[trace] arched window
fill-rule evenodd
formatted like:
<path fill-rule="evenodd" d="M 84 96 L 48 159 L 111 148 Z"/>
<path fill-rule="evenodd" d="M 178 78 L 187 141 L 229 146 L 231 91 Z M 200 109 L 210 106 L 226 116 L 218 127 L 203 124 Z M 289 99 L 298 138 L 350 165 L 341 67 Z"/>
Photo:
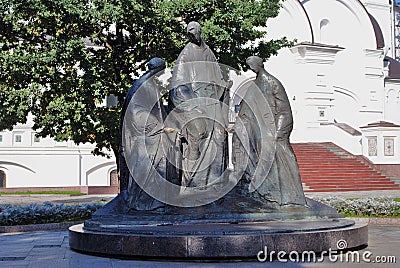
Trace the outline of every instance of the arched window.
<path fill-rule="evenodd" d="M 329 20 L 328 19 L 324 19 L 320 21 L 320 43 L 326 43 L 327 39 L 329 39 L 328 33 L 327 32 L 327 28 L 329 24 Z"/>
<path fill-rule="evenodd" d="M 0 170 L 0 188 L 5 188 L 6 186 L 6 175 L 4 171 Z"/>

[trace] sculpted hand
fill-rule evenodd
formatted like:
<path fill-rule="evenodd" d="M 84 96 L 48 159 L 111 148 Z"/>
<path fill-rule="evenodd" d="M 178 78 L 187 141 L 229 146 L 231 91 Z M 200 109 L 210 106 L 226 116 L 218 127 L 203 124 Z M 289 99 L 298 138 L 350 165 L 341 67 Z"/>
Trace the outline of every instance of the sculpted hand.
<path fill-rule="evenodd" d="M 172 133 L 177 132 L 177 130 L 173 128 L 166 127 L 165 126 L 164 131 L 168 133 Z"/>

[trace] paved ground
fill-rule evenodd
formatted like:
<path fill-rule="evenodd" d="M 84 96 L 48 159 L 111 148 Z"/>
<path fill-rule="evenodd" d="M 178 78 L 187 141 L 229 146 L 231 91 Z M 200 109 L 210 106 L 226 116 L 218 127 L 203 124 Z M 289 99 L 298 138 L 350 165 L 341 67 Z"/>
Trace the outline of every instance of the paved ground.
<path fill-rule="evenodd" d="M 360 250 L 361 263 L 354 263 L 340 262 L 340 255 L 333 255 L 332 258 L 337 258 L 338 261 L 334 262 L 329 261 L 329 258 L 325 258 L 323 262 L 310 263 L 292 262 L 283 263 L 276 261 L 272 263 L 260 263 L 256 259 L 243 261 L 219 262 L 190 262 L 164 261 L 124 260 L 112 258 L 86 255 L 72 251 L 68 245 L 68 235 L 67 231 L 23 233 L 0 234 L 0 267 L 52 267 L 60 268 L 69 267 L 73 268 L 78 267 L 94 267 L 98 268 L 107 267 L 183 267 L 264 267 L 270 266 L 275 267 L 398 267 L 399 264 L 387 264 L 367 263 L 362 260 L 362 254 L 369 250 L 372 254 L 369 258 L 372 262 L 378 256 L 383 257 L 394 256 L 399 263 L 400 261 L 400 228 L 397 226 L 371 226 L 369 232 L 369 245 L 367 248 Z M 345 255 L 341 259 L 346 260 Z"/>
<path fill-rule="evenodd" d="M 113 258 L 86 255 L 72 251 L 68 245 L 68 231 L 47 231 L 24 233 L 10 233 L 0 234 L 0 268 L 7 267 L 55 267 L 59 268 L 68 267 L 115 267 L 213 267 L 265 267 L 269 266 L 278 267 L 399 267 L 400 258 L 400 226 L 383 226 L 369 225 L 369 243 L 368 247 L 359 251 L 361 260 L 359 263 L 340 262 L 340 257 L 345 260 L 347 255 L 334 255 L 339 261 L 333 262 L 326 256 L 323 262 L 310 263 L 292 262 L 285 262 L 261 263 L 256 260 L 239 260 L 227 262 L 181 262 L 176 261 L 124 260 Z M 29 195 L 25 196 L 3 195 L 0 199 L 0 204 L 18 204 L 41 203 L 48 201 L 56 203 L 82 203 L 113 199 L 112 195 L 87 196 L 51 195 Z M 347 198 L 380 197 L 400 197 L 400 191 L 371 191 L 365 192 L 319 193 L 308 193 L 307 196 L 311 197 L 315 196 L 322 197 L 335 196 Z M 368 251 L 372 253 L 369 260 L 374 261 L 377 256 L 386 257 L 395 256 L 397 264 L 393 263 L 380 264 L 371 262 L 367 263 L 362 261 L 362 254 Z"/>

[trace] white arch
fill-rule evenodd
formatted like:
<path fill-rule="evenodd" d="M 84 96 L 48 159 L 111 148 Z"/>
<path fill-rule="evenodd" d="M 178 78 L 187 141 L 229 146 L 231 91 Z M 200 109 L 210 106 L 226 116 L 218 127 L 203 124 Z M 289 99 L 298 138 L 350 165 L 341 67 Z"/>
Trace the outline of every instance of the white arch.
<path fill-rule="evenodd" d="M 110 165 L 115 165 L 115 162 L 114 161 L 110 161 L 108 162 L 107 162 L 100 164 L 94 166 L 86 171 L 86 175 L 88 176 L 89 175 L 97 170 Z"/>
<path fill-rule="evenodd" d="M 400 96 L 400 90 L 398 89 L 390 88 L 392 89 L 387 90 L 385 96 L 385 100 L 386 98 L 385 102 L 388 103 L 391 101 L 397 102 L 399 100 Z"/>
<path fill-rule="evenodd" d="M 322 41 L 328 44 L 342 46 L 346 48 L 355 47 L 365 49 L 376 49 L 377 45 L 374 28 L 368 13 L 360 1 L 356 0 L 303 0 L 301 2 L 306 10 L 311 21 L 314 33 L 317 38 L 319 35 L 320 21 L 327 18 L 330 22 L 330 38 Z M 321 40 L 316 40 L 316 42 L 321 42 Z"/>
<path fill-rule="evenodd" d="M 108 173 L 109 175 L 112 171 L 117 170 L 117 167 L 115 166 L 111 167 L 108 169 Z"/>
<path fill-rule="evenodd" d="M 399 91 L 393 88 L 390 89 L 388 89 L 386 93 L 386 97 L 387 97 L 393 92 L 395 92 L 396 95 L 396 91 Z"/>
<path fill-rule="evenodd" d="M 335 108 L 333 114 L 334 119 L 341 123 L 346 123 L 353 127 L 356 127 L 360 125 L 360 117 L 355 115 L 360 111 L 361 107 L 361 102 L 360 97 L 351 90 L 346 88 L 338 87 L 334 86 L 334 102 Z"/>
<path fill-rule="evenodd" d="M 313 32 L 309 18 L 304 8 L 298 0 L 286 0 L 281 3 L 282 7 L 277 17 L 268 19 L 267 24 L 267 38 L 268 40 L 281 38 L 286 37 L 290 40 L 296 39 L 298 43 L 303 42 L 313 42 L 314 40 Z"/>
<path fill-rule="evenodd" d="M 104 168 L 108 166 L 113 166 L 108 169 L 106 174 L 107 178 L 106 178 L 108 181 L 110 169 L 112 169 L 116 168 L 115 161 L 110 161 L 100 164 L 96 165 L 86 171 L 85 177 L 86 181 L 86 185 L 89 185 L 89 176 L 99 170 Z"/>
<path fill-rule="evenodd" d="M 107 178 L 110 184 L 111 187 L 111 174 L 114 170 L 117 171 L 117 166 L 112 166 L 114 167 L 110 167 L 107 172 Z"/>
<path fill-rule="evenodd" d="M 27 182 L 32 183 L 32 182 L 36 183 L 37 181 L 37 177 L 38 175 L 36 171 L 25 165 L 17 163 L 10 161 L 0 161 L 0 169 L 6 171 L 6 186 L 9 187 L 19 187 L 25 184 L 26 185 L 30 185 L 25 183 Z M 40 173 L 40 169 L 38 172 Z"/>
<path fill-rule="evenodd" d="M 4 165 L 15 166 L 21 168 L 30 172 L 34 174 L 36 173 L 35 171 L 24 165 L 12 162 L 6 161 L 0 161 L 0 164 Z M 7 169 L 5 166 L 4 169 Z M 1 168 L 3 168 L 2 166 Z"/>
<path fill-rule="evenodd" d="M 336 92 L 347 96 L 354 100 L 357 104 L 361 101 L 360 100 L 358 96 L 353 92 L 347 89 L 336 86 L 332 87 L 334 88 L 334 92 Z"/>

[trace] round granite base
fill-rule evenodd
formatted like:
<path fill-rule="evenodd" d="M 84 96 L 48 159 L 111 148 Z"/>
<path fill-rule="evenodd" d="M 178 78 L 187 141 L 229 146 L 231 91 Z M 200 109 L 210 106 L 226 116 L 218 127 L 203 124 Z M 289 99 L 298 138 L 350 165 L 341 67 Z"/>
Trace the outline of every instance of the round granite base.
<path fill-rule="evenodd" d="M 101 231 L 87 229 L 81 224 L 69 227 L 69 244 L 71 248 L 85 253 L 128 257 L 135 258 L 139 257 L 160 258 L 241 258 L 256 257 L 260 251 L 276 252 L 283 251 L 287 253 L 294 251 L 300 253 L 306 251 L 320 252 L 325 251 L 359 247 L 368 243 L 368 229 L 367 224 L 345 219 L 320 219 L 316 220 L 271 221 L 257 222 L 225 223 L 185 224 L 163 225 L 154 225 L 104 226 Z"/>

